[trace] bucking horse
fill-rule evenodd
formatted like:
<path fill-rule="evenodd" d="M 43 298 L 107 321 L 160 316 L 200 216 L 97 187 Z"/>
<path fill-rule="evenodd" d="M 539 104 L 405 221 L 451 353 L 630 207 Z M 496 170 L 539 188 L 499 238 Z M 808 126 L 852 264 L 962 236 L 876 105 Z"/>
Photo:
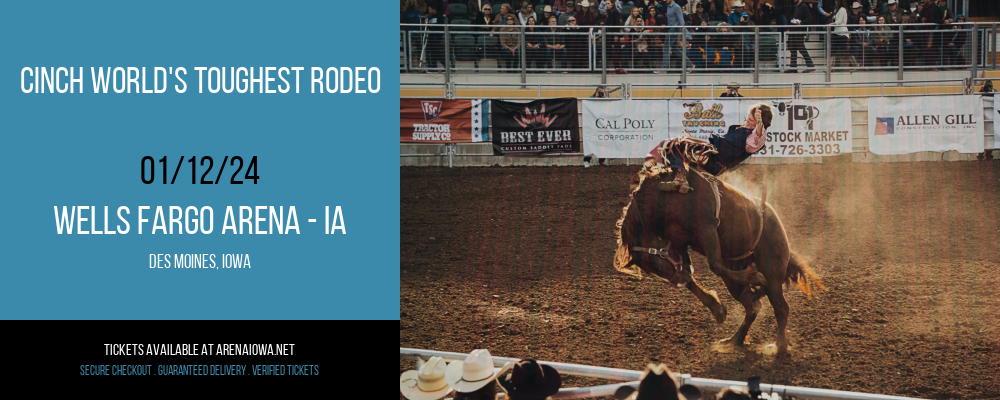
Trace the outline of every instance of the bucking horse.
<path fill-rule="evenodd" d="M 826 290 L 819 277 L 803 257 L 790 250 L 784 228 L 775 210 L 766 203 L 766 191 L 757 202 L 732 186 L 718 180 L 715 176 L 693 169 L 694 176 L 689 180 L 692 190 L 684 194 L 670 188 L 669 178 L 672 174 L 670 168 L 647 164 L 632 182 L 630 200 L 618 222 L 618 247 L 613 263 L 617 270 L 641 277 L 645 273 L 658 277 L 680 287 L 685 286 L 710 310 L 718 323 L 725 321 L 727 311 L 714 290 L 705 291 L 692 276 L 689 248 L 706 257 L 711 271 L 721 278 L 732 296 L 743 305 L 746 311 L 742 324 L 732 337 L 722 340 L 720 344 L 728 346 L 744 346 L 747 334 L 761 307 L 760 297 L 767 296 L 773 309 L 777 323 L 777 350 L 779 354 L 787 353 L 786 327 L 789 309 L 783 294 L 783 285 L 793 283 L 811 299 L 814 285 L 817 289 Z"/>

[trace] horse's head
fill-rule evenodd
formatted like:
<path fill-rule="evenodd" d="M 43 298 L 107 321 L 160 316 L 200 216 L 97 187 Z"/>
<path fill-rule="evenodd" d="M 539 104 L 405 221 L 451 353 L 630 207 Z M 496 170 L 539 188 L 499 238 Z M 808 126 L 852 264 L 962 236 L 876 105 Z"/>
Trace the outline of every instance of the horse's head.
<path fill-rule="evenodd" d="M 639 180 L 633 180 L 630 200 L 623 210 L 623 214 L 618 223 L 619 236 L 618 247 L 614 261 L 615 268 L 622 272 L 641 277 L 642 272 L 661 277 L 671 282 L 677 282 L 677 265 L 681 259 L 680 252 L 674 249 L 666 233 L 669 199 L 678 194 L 669 194 L 658 189 L 659 183 L 668 181 L 672 175 L 661 170 L 639 175 Z"/>

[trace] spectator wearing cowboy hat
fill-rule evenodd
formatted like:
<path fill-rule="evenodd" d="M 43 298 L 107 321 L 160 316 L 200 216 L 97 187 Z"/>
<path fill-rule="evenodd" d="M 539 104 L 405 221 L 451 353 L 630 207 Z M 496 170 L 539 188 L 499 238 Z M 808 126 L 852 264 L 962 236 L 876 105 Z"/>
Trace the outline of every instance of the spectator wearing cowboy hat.
<path fill-rule="evenodd" d="M 666 365 L 662 363 L 658 365 L 649 364 L 640 379 L 638 390 L 630 386 L 621 386 L 616 392 L 614 396 L 616 400 L 695 400 L 701 397 L 700 389 L 690 385 L 679 386 Z"/>
<path fill-rule="evenodd" d="M 491 355 L 488 350 L 482 349 L 473 350 L 463 361 L 454 361 L 448 364 L 445 373 L 445 380 L 456 392 L 455 400 L 494 400 L 496 396 L 496 387 L 493 381 L 504 371 L 500 368 L 496 368 Z"/>
<path fill-rule="evenodd" d="M 858 25 L 860 19 L 864 17 L 863 12 L 863 5 L 858 1 L 853 1 L 851 9 L 848 16 L 847 23 L 849 25 Z M 854 30 L 855 28 L 851 26 L 850 30 Z"/>
<path fill-rule="evenodd" d="M 888 8 L 884 14 L 883 12 L 883 17 L 885 17 L 885 24 L 902 24 L 902 15 L 903 13 L 899 7 L 897 0 L 888 0 L 887 4 Z M 896 29 L 894 26 L 892 29 Z"/>
<path fill-rule="evenodd" d="M 441 399 L 450 393 L 452 389 L 445 380 L 446 363 L 442 358 L 437 356 L 431 358 L 420 367 L 419 370 L 409 370 L 403 373 L 400 377 L 400 390 L 404 397 L 410 400 L 436 400 Z"/>
<path fill-rule="evenodd" d="M 539 364 L 535 359 L 523 359 L 514 364 L 509 374 L 502 374 L 496 379 L 510 400 L 543 400 L 552 395 L 556 394 L 561 386 L 561 378 L 559 373 L 551 366 Z M 508 364 L 503 367 L 508 369 Z"/>
<path fill-rule="evenodd" d="M 742 1 L 737 0 L 732 3 L 732 8 L 733 12 L 727 17 L 727 22 L 732 26 L 736 26 L 740 24 L 740 20 L 744 10 L 745 5 Z"/>
<path fill-rule="evenodd" d="M 577 14 L 577 25 L 584 26 L 588 26 L 595 25 L 598 14 L 597 7 L 597 2 L 591 2 L 588 0 L 583 0 L 579 2 L 581 9 Z"/>
<path fill-rule="evenodd" d="M 549 22 L 550 17 L 553 17 L 552 8 L 549 4 L 543 7 L 538 7 L 541 9 L 541 13 L 537 17 L 536 21 L 540 21 L 539 25 L 550 25 Z"/>

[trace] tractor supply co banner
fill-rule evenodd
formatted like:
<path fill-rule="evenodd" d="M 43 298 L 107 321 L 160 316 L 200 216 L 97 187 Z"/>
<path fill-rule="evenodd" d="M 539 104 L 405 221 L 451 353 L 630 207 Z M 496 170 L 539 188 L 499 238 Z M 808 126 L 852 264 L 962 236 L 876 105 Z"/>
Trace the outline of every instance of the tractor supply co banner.
<path fill-rule="evenodd" d="M 871 97 L 868 101 L 870 149 L 872 153 L 880 155 L 894 155 L 930 151 L 936 152 L 954 150 L 963 153 L 980 153 L 984 151 L 983 112 L 981 96 L 969 95 L 958 96 L 914 97 Z"/>
<path fill-rule="evenodd" d="M 707 141 L 712 134 L 722 135 L 726 134 L 730 125 L 739 125 L 744 122 L 741 118 L 741 102 L 737 99 L 704 99 L 700 100 L 667 100 L 669 119 L 668 138 L 681 137 L 687 132 L 691 136 Z"/>
<path fill-rule="evenodd" d="M 583 100 L 582 136 L 584 149 L 587 154 L 592 154 L 600 158 L 642 158 L 661 141 L 667 139 L 668 117 L 667 103 L 660 101 L 638 100 Z"/>
<path fill-rule="evenodd" d="M 489 141 L 487 125 L 488 102 L 481 100 L 400 99 L 400 143 L 454 143 L 485 142 Z"/>
<path fill-rule="evenodd" d="M 762 157 L 790 157 L 833 156 L 852 152 L 851 109 L 849 99 L 830 99 L 817 101 L 801 100 L 773 101 L 763 103 L 772 107 L 773 116 L 771 125 L 768 129 L 764 148 L 754 155 Z M 750 107 L 760 101 L 745 100 L 741 102 L 741 125 Z"/>
<path fill-rule="evenodd" d="M 495 100 L 491 101 L 492 105 L 493 146 L 495 154 L 500 155 L 512 154 L 575 153 L 580 152 L 580 141 L 577 99 L 573 98 L 536 100 L 528 103 L 518 103 Z"/>

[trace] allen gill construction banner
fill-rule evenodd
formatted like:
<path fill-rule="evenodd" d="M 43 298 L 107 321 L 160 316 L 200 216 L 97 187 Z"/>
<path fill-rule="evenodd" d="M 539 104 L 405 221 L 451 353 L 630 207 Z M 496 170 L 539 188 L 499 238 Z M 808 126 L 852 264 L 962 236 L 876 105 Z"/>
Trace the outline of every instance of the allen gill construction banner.
<path fill-rule="evenodd" d="M 1000 101 L 994 95 L 993 99 L 993 112 L 992 116 L 994 131 L 994 148 L 1000 148 Z"/>
<path fill-rule="evenodd" d="M 600 158 L 642 158 L 661 141 L 667 139 L 668 117 L 666 102 L 646 100 L 583 100 L 582 136 L 585 152 Z"/>
<path fill-rule="evenodd" d="M 829 99 L 816 101 L 804 100 L 787 100 L 766 102 L 772 109 L 773 116 L 771 125 L 767 130 L 766 146 L 755 156 L 770 157 L 793 157 L 826 156 L 845 154 L 852 152 L 851 117 L 850 99 Z M 749 100 L 741 101 L 741 125 L 745 119 L 749 108 L 760 102 Z"/>
<path fill-rule="evenodd" d="M 936 152 L 954 150 L 963 153 L 980 153 L 984 151 L 983 110 L 981 96 L 971 95 L 959 95 L 955 96 L 917 97 L 871 97 L 868 101 L 870 151 L 879 155 L 894 155 L 930 151 Z"/>
<path fill-rule="evenodd" d="M 491 101 L 493 110 L 492 124 L 493 128 L 493 145 L 495 154 L 500 155 L 511 154 L 580 153 L 580 141 L 577 99 L 573 98 L 537 100 L 527 103 L 518 103 L 495 100 Z"/>
<path fill-rule="evenodd" d="M 464 143 L 489 141 L 487 126 L 487 102 L 479 99 L 467 100 L 420 99 L 400 99 L 400 143 Z"/>

